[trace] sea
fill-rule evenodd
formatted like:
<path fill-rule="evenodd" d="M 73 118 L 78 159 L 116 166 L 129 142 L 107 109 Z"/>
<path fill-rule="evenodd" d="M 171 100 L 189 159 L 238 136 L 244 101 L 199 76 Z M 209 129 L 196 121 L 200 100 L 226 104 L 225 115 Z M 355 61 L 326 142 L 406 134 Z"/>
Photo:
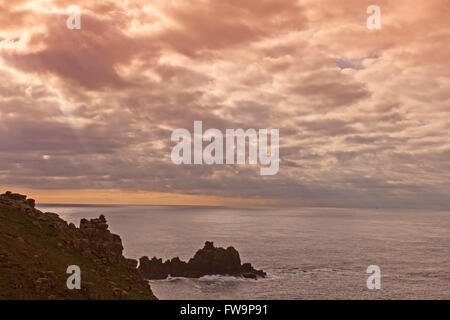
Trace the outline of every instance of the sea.
<path fill-rule="evenodd" d="M 39 210 L 58 213 L 61 218 L 78 226 L 81 218 L 94 218 L 102 214 L 106 217 L 111 231 L 121 236 L 126 257 L 137 259 L 144 256 L 168 259 L 177 256 L 186 261 L 208 241 L 213 241 L 215 246 L 233 246 L 239 251 L 242 262 L 250 262 L 255 268 L 267 271 L 267 278 L 257 280 L 215 275 L 207 276 L 198 279 L 178 278 L 150 281 L 151 288 L 159 299 L 300 299 L 304 300 L 317 299 L 450 299 L 450 210 L 331 208 L 285 208 L 259 207 L 247 208 L 180 206 L 155 206 L 39 205 Z M 367 272 L 369 266 L 377 266 L 380 272 L 379 289 L 368 286 L 367 282 L 373 283 L 373 273 Z"/>

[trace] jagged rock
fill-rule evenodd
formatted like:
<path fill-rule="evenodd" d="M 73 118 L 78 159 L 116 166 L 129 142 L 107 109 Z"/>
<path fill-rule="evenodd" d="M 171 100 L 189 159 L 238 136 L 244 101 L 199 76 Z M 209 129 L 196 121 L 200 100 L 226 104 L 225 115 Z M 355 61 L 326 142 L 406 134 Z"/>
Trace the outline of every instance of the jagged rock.
<path fill-rule="evenodd" d="M 25 201 L 26 199 L 26 195 L 22 195 L 17 193 L 12 193 L 9 191 L 2 195 L 13 200 L 18 200 Z"/>
<path fill-rule="evenodd" d="M 168 272 L 162 261 L 162 259 L 158 259 L 154 256 L 150 261 L 147 256 L 145 256 L 140 258 L 139 263 L 139 268 L 138 268 L 143 276 L 148 279 L 163 279 L 167 277 L 168 276 Z"/>
<path fill-rule="evenodd" d="M 35 200 L 33 199 L 27 199 L 26 202 L 31 208 L 35 208 Z"/>
<path fill-rule="evenodd" d="M 140 258 L 138 269 L 145 278 L 150 279 L 164 279 L 169 276 L 178 277 L 185 277 L 196 278 L 208 275 L 229 275 L 255 279 L 259 277 L 266 277 L 265 271 L 254 269 L 250 263 L 245 263 L 241 265 L 240 255 L 236 249 L 230 246 L 226 249 L 219 247 L 214 247 L 213 242 L 206 241 L 203 249 L 198 250 L 194 256 L 187 263 L 176 257 L 163 263 L 162 259 L 152 258 L 150 261 L 147 256 Z"/>
<path fill-rule="evenodd" d="M 188 263 L 190 268 L 203 274 L 236 274 L 240 272 L 241 264 L 239 253 L 232 247 L 228 247 L 227 249 L 214 247 L 212 242 L 206 242 L 204 248 L 197 251 L 193 258 L 190 259 Z"/>
<path fill-rule="evenodd" d="M 9 281 L 11 290 L 0 290 L 0 299 L 14 299 L 19 296 L 31 299 L 59 298 L 118 299 L 136 298 L 143 299 L 156 299 L 153 294 L 148 283 L 137 270 L 137 261 L 123 257 L 123 246 L 120 236 L 113 234 L 108 230 L 108 226 L 105 216 L 101 215 L 95 219 L 81 219 L 79 229 L 72 223 L 68 224 L 55 213 L 47 212 L 43 213 L 35 208 L 35 201 L 19 194 L 8 191 L 0 196 L 0 283 L 9 277 L 15 277 L 19 273 L 23 273 L 19 280 Z M 65 269 L 72 264 L 80 264 L 83 275 L 90 274 L 91 288 L 82 280 L 82 290 L 67 290 Z M 31 259 L 30 267 L 22 272 L 22 259 Z M 48 252 L 61 259 L 45 259 Z M 108 286 L 107 281 L 114 279 L 117 283 L 113 286 Z M 49 268 L 57 271 L 57 277 L 54 271 L 45 271 Z M 34 287 L 36 290 L 27 290 Z"/>

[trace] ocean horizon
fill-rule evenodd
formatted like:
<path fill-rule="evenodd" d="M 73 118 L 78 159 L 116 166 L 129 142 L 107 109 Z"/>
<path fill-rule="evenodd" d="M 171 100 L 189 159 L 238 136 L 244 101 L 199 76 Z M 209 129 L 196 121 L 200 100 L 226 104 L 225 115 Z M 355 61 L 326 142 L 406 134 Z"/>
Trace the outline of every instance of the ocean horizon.
<path fill-rule="evenodd" d="M 322 207 L 294 208 L 185 206 L 121 205 L 48 205 L 40 204 L 37 209 L 58 213 L 62 219 L 78 225 L 82 218 L 95 218 L 101 214 L 105 215 L 111 231 L 122 237 L 125 257 L 137 259 L 143 256 L 170 259 L 177 256 L 186 261 L 207 241 L 213 241 L 215 245 L 224 247 L 233 246 L 240 252 L 242 262 L 251 262 L 255 268 L 265 270 L 268 275 L 266 279 L 255 280 L 224 276 L 208 276 L 197 279 L 171 277 L 167 279 L 150 281 L 152 289 L 159 299 L 397 299 L 446 299 L 450 297 L 449 282 L 450 259 L 447 254 L 450 250 L 450 212 L 443 210 L 399 209 L 331 208 Z M 365 271 L 369 265 L 380 265 L 382 277 L 382 290 L 367 290 L 366 281 L 370 275 Z"/>

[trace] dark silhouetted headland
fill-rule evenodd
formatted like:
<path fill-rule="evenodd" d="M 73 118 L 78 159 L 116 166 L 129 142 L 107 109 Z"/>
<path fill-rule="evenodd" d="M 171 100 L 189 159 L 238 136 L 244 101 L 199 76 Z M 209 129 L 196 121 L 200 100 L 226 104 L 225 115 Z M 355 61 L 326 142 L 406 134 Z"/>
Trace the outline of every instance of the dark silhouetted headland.
<path fill-rule="evenodd" d="M 17 193 L 6 192 L 0 196 L 0 299 L 156 299 L 152 292 L 148 283 L 140 274 L 137 269 L 137 260 L 124 258 L 123 253 L 122 239 L 108 230 L 108 225 L 104 216 L 90 220 L 82 219 L 78 229 L 73 223 L 69 224 L 54 213 L 38 211 L 35 207 L 35 201 Z M 78 265 L 81 270 L 81 289 L 68 289 L 66 284 L 67 278 L 71 275 L 66 272 L 69 265 Z"/>

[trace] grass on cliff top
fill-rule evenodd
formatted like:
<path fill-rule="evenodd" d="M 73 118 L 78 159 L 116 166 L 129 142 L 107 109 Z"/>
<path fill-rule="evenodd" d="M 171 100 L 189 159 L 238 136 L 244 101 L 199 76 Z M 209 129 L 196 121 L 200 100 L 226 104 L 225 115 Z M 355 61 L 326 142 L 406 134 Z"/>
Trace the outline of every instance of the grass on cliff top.
<path fill-rule="evenodd" d="M 71 248 L 65 247 L 58 232 L 50 226 L 34 218 L 0 205 L 0 299 L 117 299 L 121 297 L 114 294 L 114 287 L 127 291 L 127 299 L 149 299 L 154 298 L 145 289 L 143 285 L 135 282 L 127 269 L 110 264 L 101 266 L 84 257 L 77 251 Z M 69 276 L 66 272 L 68 265 L 78 265 L 81 269 L 81 278 L 82 288 L 87 286 L 89 290 L 67 290 L 66 281 Z M 50 289 L 39 292 L 35 282 L 38 278 L 42 277 L 42 273 L 47 273 L 51 279 L 52 285 Z"/>

